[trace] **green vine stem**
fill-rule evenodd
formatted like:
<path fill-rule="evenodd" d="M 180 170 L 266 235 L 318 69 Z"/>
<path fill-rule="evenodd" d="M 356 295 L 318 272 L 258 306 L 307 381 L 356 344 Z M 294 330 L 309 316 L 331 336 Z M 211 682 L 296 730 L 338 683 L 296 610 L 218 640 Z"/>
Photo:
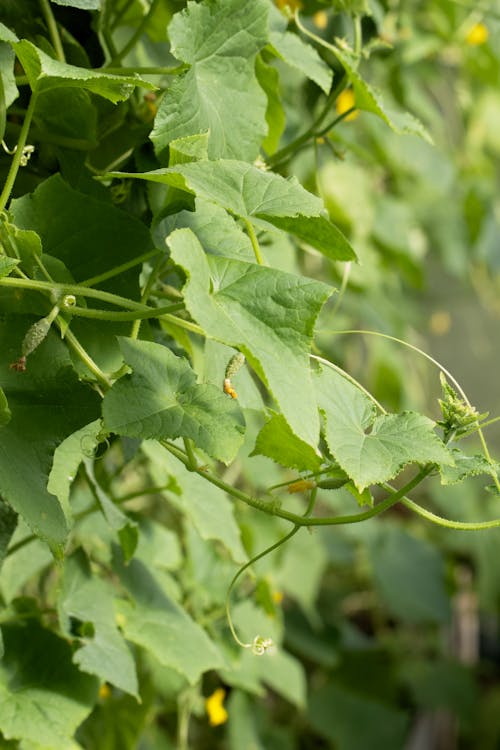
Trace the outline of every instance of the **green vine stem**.
<path fill-rule="evenodd" d="M 167 313 L 175 312 L 184 309 L 184 303 L 176 303 L 161 307 L 155 308 L 149 308 L 143 312 L 139 311 L 119 312 L 75 306 L 65 306 L 63 297 L 62 307 L 66 312 L 74 316 L 105 321 L 140 321 L 146 319 L 159 318 Z"/>
<path fill-rule="evenodd" d="M 189 69 L 190 65 L 184 63 L 177 66 L 171 67 L 142 66 L 132 67 L 116 67 L 106 66 L 98 70 L 104 70 L 108 73 L 115 75 L 177 75 L 182 73 Z"/>
<path fill-rule="evenodd" d="M 193 470 L 198 474 L 233 497 L 240 500 L 251 506 L 268 514 L 282 518 L 299 526 L 328 526 L 348 524 L 362 522 L 380 514 L 394 505 L 427 477 L 434 468 L 433 464 L 424 467 L 403 487 L 396 491 L 391 490 L 391 494 L 372 508 L 360 513 L 344 516 L 322 517 L 304 517 L 280 508 L 276 502 L 265 502 L 252 497 L 225 482 L 221 479 L 200 468 Z M 188 459 L 185 453 L 177 446 L 166 440 L 159 440 L 160 444 L 179 460 L 188 468 Z"/>
<path fill-rule="evenodd" d="M 113 268 L 96 276 L 90 278 L 83 281 L 79 282 L 82 286 L 89 287 L 114 277 L 126 271 L 151 259 L 162 251 L 155 249 L 138 256 L 127 262 Z"/>
<path fill-rule="evenodd" d="M 154 285 L 159 275 L 164 262 L 164 255 L 162 254 L 157 260 L 149 275 L 141 295 L 141 303 L 145 304 L 149 298 Z M 141 323 L 141 319 L 136 319 L 132 327 L 130 335 L 130 339 L 137 339 L 140 329 Z M 170 311 L 166 310 L 166 312 L 174 312 L 178 310 L 184 309 L 184 303 L 182 302 L 171 304 L 171 307 Z"/>
<path fill-rule="evenodd" d="M 332 335 L 348 335 L 355 334 L 376 336 L 393 341 L 414 351 L 435 365 L 450 381 L 455 387 L 465 402 L 471 409 L 473 408 L 463 388 L 454 376 L 436 359 L 415 345 L 393 336 L 375 331 L 360 329 L 350 329 L 352 330 L 334 331 L 327 331 Z M 476 431 L 480 440 L 484 455 L 492 470 L 491 475 L 498 491 L 500 494 L 500 482 L 495 468 L 495 464 L 491 456 L 486 440 L 482 431 L 482 427 L 478 426 Z"/>
<path fill-rule="evenodd" d="M 110 388 L 112 384 L 108 377 L 103 372 L 81 344 L 71 330 L 67 329 L 64 333 L 64 337 L 68 344 L 75 354 L 95 377 L 100 385 L 106 390 Z M 56 319 L 55 323 L 57 324 L 62 334 L 64 330 L 64 325 L 63 321 Z"/>
<path fill-rule="evenodd" d="M 302 528 L 298 525 L 295 525 L 292 530 L 283 537 L 273 544 L 251 558 L 251 559 L 241 566 L 233 577 L 230 583 L 226 594 L 225 609 L 227 621 L 232 635 L 237 644 L 244 648 L 253 648 L 255 644 L 255 639 L 253 643 L 244 643 L 238 636 L 235 629 L 231 614 L 231 610 L 230 599 L 232 591 L 236 583 L 244 572 L 259 560 L 268 555 L 284 544 L 296 534 Z M 314 508 L 317 492 L 317 487 L 311 490 L 309 501 L 305 511 L 302 517 L 308 517 Z"/>
<path fill-rule="evenodd" d="M 347 82 L 346 76 L 342 75 L 338 83 L 328 95 L 320 112 L 309 128 L 304 133 L 276 152 L 266 160 L 267 165 L 272 168 L 276 167 L 292 156 L 296 152 L 310 141 L 317 137 L 317 131 L 320 127 L 338 96 L 345 87 Z"/>
<path fill-rule="evenodd" d="M 21 130 L 15 152 L 13 156 L 9 171 L 2 191 L 0 195 L 0 213 L 5 209 L 10 197 L 23 157 L 23 152 L 26 144 L 29 131 L 36 105 L 37 95 L 33 92 L 29 103 Z"/>
<path fill-rule="evenodd" d="M 126 308 L 126 309 L 149 313 L 152 308 L 124 297 L 100 290 L 76 284 L 65 284 L 54 282 L 47 282 L 25 278 L 4 277 L 0 279 L 0 286 L 23 288 L 59 295 L 61 297 L 65 295 L 72 295 L 98 299 L 103 302 Z"/>
<path fill-rule="evenodd" d="M 500 527 L 500 519 L 493 519 L 488 521 L 470 522 L 466 522 L 447 519 L 432 512 L 424 508 L 406 496 L 401 498 L 401 504 L 418 515 L 435 524 L 443 527 L 455 530 L 472 531 L 486 530 Z M 386 490 L 392 489 L 390 485 L 385 483 L 383 486 Z"/>
<path fill-rule="evenodd" d="M 265 265 L 264 260 L 261 253 L 260 247 L 254 227 L 250 220 L 246 219 L 244 221 L 247 232 L 250 239 L 256 260 L 259 265 Z"/>
<path fill-rule="evenodd" d="M 47 24 L 50 37 L 57 59 L 61 62 L 66 62 L 65 55 L 56 21 L 55 20 L 52 10 L 50 6 L 49 0 L 38 0 L 41 7 L 42 13 Z"/>

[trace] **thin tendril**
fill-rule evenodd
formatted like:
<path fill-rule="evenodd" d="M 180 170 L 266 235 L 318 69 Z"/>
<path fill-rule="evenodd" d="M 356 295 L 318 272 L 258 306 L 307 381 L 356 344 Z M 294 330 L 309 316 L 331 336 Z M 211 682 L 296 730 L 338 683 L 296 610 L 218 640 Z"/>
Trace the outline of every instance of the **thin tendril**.
<path fill-rule="evenodd" d="M 231 593 L 236 583 L 244 572 L 258 561 L 272 552 L 281 546 L 296 534 L 302 526 L 295 525 L 290 532 L 276 542 L 253 557 L 242 566 L 239 569 L 233 577 L 229 585 L 226 596 L 226 615 L 228 624 L 232 635 L 237 644 L 244 648 L 252 648 L 255 643 L 245 643 L 237 635 L 231 615 L 230 608 L 230 599 Z M 317 493 L 316 487 L 311 490 L 309 502 L 305 511 L 303 517 L 309 516 L 313 509 Z"/>

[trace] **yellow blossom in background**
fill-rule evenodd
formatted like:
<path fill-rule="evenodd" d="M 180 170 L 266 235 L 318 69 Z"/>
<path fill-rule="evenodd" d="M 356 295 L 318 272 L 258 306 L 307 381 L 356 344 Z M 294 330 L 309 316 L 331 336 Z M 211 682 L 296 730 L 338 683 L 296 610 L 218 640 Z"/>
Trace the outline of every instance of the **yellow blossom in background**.
<path fill-rule="evenodd" d="M 476 46 L 484 44 L 488 39 L 489 35 L 488 28 L 482 23 L 475 23 L 469 30 L 466 35 L 465 40 L 466 44 L 472 46 Z"/>
<path fill-rule="evenodd" d="M 430 318 L 429 323 L 429 328 L 432 333 L 439 336 L 444 335 L 450 330 L 452 322 L 449 312 L 442 310 L 438 310 L 433 312 Z"/>
<path fill-rule="evenodd" d="M 111 689 L 108 684 L 104 683 L 100 686 L 99 691 L 99 698 L 103 700 L 108 699 L 111 695 Z"/>
<path fill-rule="evenodd" d="M 284 596 L 282 592 L 278 590 L 274 590 L 272 593 L 272 597 L 273 601 L 276 605 L 280 605 L 282 602 L 284 598 Z"/>
<path fill-rule="evenodd" d="M 336 106 L 336 110 L 339 115 L 343 114 L 355 106 L 355 98 L 354 93 L 352 89 L 346 89 L 341 92 L 337 98 L 335 106 Z M 354 120 L 359 115 L 359 111 L 355 110 L 345 117 L 346 121 Z"/>
<path fill-rule="evenodd" d="M 217 726 L 226 722 L 228 718 L 228 714 L 223 705 L 224 697 L 225 699 L 226 691 L 222 688 L 217 688 L 205 701 L 205 707 L 209 720 L 210 726 Z"/>
<path fill-rule="evenodd" d="M 312 17 L 313 24 L 319 29 L 322 30 L 326 29 L 328 22 L 328 16 L 325 10 L 320 10 L 315 13 Z"/>
<path fill-rule="evenodd" d="M 287 8 L 294 12 L 303 8 L 303 3 L 299 0 L 275 0 L 275 5 L 281 10 Z"/>

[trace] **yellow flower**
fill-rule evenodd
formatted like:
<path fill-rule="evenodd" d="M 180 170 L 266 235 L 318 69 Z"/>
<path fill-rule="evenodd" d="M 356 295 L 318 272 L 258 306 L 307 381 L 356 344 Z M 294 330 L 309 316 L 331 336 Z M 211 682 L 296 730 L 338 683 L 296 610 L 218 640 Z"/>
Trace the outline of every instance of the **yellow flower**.
<path fill-rule="evenodd" d="M 217 688 L 205 701 L 205 707 L 208 715 L 210 726 L 217 726 L 226 722 L 228 718 L 228 714 L 223 705 L 226 692 L 223 688 Z"/>
<path fill-rule="evenodd" d="M 325 10 L 318 10 L 312 17 L 313 24 L 319 29 L 322 30 L 326 29 L 328 22 L 328 16 Z"/>
<path fill-rule="evenodd" d="M 355 106 L 355 98 L 354 93 L 352 89 L 346 89 L 341 92 L 337 98 L 336 103 L 336 110 L 339 115 L 343 114 Z M 354 120 L 359 114 L 359 110 L 355 110 L 344 118 L 347 121 Z"/>
<path fill-rule="evenodd" d="M 111 689 L 107 683 L 104 683 L 100 686 L 99 691 L 99 696 L 102 700 L 106 700 L 110 697 L 112 692 Z"/>
<path fill-rule="evenodd" d="M 272 598 L 274 603 L 278 605 L 282 603 L 284 596 L 282 592 L 277 590 L 276 590 L 272 592 Z"/>
<path fill-rule="evenodd" d="M 465 40 L 466 44 L 472 46 L 476 46 L 484 44 L 488 39 L 489 35 L 488 28 L 482 23 L 475 23 L 469 30 L 466 35 Z"/>
<path fill-rule="evenodd" d="M 284 10 L 286 8 L 293 12 L 297 10 L 301 10 L 303 7 L 301 0 L 275 0 L 275 4 L 280 10 Z"/>

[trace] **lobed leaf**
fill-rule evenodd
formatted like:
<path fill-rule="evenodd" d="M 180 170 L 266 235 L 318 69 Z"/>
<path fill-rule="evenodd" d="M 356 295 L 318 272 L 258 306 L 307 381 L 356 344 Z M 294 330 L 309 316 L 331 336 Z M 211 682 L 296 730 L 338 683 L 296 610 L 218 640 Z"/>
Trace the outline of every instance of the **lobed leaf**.
<path fill-rule="evenodd" d="M 173 439 L 179 437 L 189 438 L 210 455 L 227 463 L 233 459 L 242 441 L 244 429 L 241 409 L 216 386 L 196 383 L 196 376 L 186 360 L 176 356 L 165 347 L 151 342 L 137 341 L 122 338 L 119 343 L 126 362 L 132 367 L 133 373 L 117 381 L 104 398 L 103 415 L 106 428 L 118 434 L 132 437 Z"/>
<path fill-rule="evenodd" d="M 375 416 L 374 405 L 359 389 L 340 374 L 329 368 L 316 375 L 316 390 L 319 407 L 325 419 L 324 433 L 330 452 L 345 472 L 349 475 L 360 492 L 370 485 L 388 481 L 398 474 L 404 466 L 410 463 L 420 463 L 453 464 L 453 457 L 434 431 L 435 423 L 425 416 L 412 412 Z"/>
<path fill-rule="evenodd" d="M 215 256 L 207 258 L 194 234 L 188 228 L 174 232 L 168 239 L 172 259 L 185 271 L 187 279 L 184 289 L 185 304 L 191 315 L 203 328 L 207 335 L 243 352 L 251 365 L 272 393 L 292 431 L 306 443 L 316 446 L 319 430 L 319 422 L 311 384 L 308 353 L 312 338 L 314 324 L 323 304 L 331 293 L 331 289 L 322 283 L 253 264 Z"/>
<path fill-rule="evenodd" d="M 304 189 L 295 178 L 286 179 L 271 172 L 267 172 L 245 162 L 228 159 L 175 165 L 173 168 L 162 169 L 141 173 L 112 173 L 108 176 L 135 178 L 172 185 L 220 206 L 236 216 L 257 223 L 267 222 L 298 237 L 334 260 L 353 260 L 356 256 L 348 241 L 339 230 L 322 215 L 324 208 L 321 200 Z"/>
<path fill-rule="evenodd" d="M 236 158 L 252 161 L 257 157 L 261 142 L 266 133 L 265 111 L 266 98 L 255 77 L 255 58 L 258 52 L 267 42 L 267 27 L 268 3 L 263 0 L 215 0 L 198 3 L 189 2 L 186 9 L 173 17 L 168 29 L 172 54 L 190 66 L 188 71 L 174 80 L 159 107 L 151 137 L 157 154 L 162 158 L 170 142 L 178 138 L 209 131 L 208 155 L 212 159 L 223 157 Z"/>

